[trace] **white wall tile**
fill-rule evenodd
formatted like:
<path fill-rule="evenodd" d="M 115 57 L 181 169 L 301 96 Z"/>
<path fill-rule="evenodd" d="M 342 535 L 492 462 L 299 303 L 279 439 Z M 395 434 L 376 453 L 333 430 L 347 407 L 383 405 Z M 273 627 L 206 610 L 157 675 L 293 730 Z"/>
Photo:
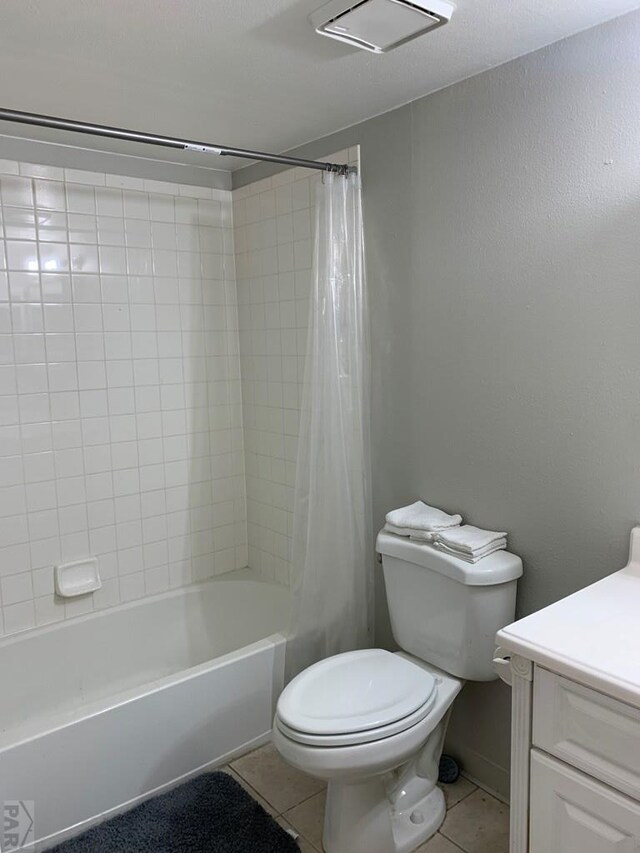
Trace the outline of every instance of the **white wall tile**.
<path fill-rule="evenodd" d="M 112 187 L 144 190 L 144 183 L 143 179 L 133 177 L 107 174 L 105 182 L 107 187 Z"/>
<path fill-rule="evenodd" d="M 33 183 L 29 178 L 23 177 L 3 177 L 0 195 L 3 207 L 8 205 L 12 206 L 33 207 Z"/>
<path fill-rule="evenodd" d="M 123 217 L 124 211 L 122 193 L 120 189 L 110 188 L 97 188 L 95 194 L 97 214 L 112 217 Z"/>
<path fill-rule="evenodd" d="M 17 162 L 4 159 L 0 159 L 0 174 L 11 175 L 19 175 L 19 165 Z"/>
<path fill-rule="evenodd" d="M 0 239 L 0 461 L 0 483 L 0 578 L 12 578 L 1 608 L 0 632 L 11 633 L 159 592 L 248 564 L 273 580 L 288 583 L 296 450 L 311 274 L 312 214 L 315 174 L 292 169 L 233 193 L 73 170 L 62 171 L 0 160 L 0 197 L 4 239 Z M 52 566 L 56 561 L 84 556 L 91 551 L 99 555 L 105 583 L 100 594 L 65 605 L 52 595 Z"/>
<path fill-rule="evenodd" d="M 307 170 L 291 169 L 233 192 L 233 213 L 243 416 L 247 506 L 249 564 L 267 577 L 282 583 L 288 583 L 296 457 L 310 293 L 314 190 L 317 174 Z M 357 149 L 349 161 L 357 166 Z"/>
<path fill-rule="evenodd" d="M 302 346 L 307 320 L 296 313 L 296 298 L 301 296 L 295 281 L 295 238 L 301 242 L 310 240 L 311 179 L 299 176 L 299 170 L 289 170 L 270 182 L 254 185 L 252 192 L 234 192 L 234 236 L 236 251 L 239 337 L 241 366 L 247 501 L 249 564 L 267 577 L 282 583 L 289 583 L 289 564 L 291 508 L 282 491 L 286 475 L 286 438 L 288 430 L 294 429 L 297 436 L 301 377 L 298 373 L 298 360 L 305 356 Z M 300 249 L 298 261 L 301 268 L 311 264 L 310 254 Z M 299 341 L 297 331 L 304 333 Z"/>
<path fill-rule="evenodd" d="M 5 633 L 9 634 L 35 627 L 35 611 L 33 599 L 31 600 L 7 606 L 3 606 L 4 628 Z"/>
<path fill-rule="evenodd" d="M 88 184 L 94 186 L 106 185 L 106 177 L 104 174 L 95 172 L 71 169 L 65 168 L 64 172 L 66 183 L 75 183 Z"/>
<path fill-rule="evenodd" d="M 95 214 L 96 210 L 95 201 L 95 191 L 93 186 L 84 186 L 67 183 L 66 187 L 67 207 L 68 211 L 74 213 Z"/>
<path fill-rule="evenodd" d="M 219 406 L 208 408 L 209 394 L 230 402 L 240 372 L 237 320 L 224 308 L 236 306 L 234 264 L 222 255 L 233 243 L 231 228 L 231 193 L 167 183 L 0 161 L 0 420 L 0 633 L 12 633 L 159 592 L 247 564 L 242 430 L 233 448 L 227 433 L 220 430 Z M 97 553 L 104 582 L 101 592 L 76 602 L 60 602 L 53 593 L 53 564 Z M 236 483 L 232 498 L 227 499 L 229 481 Z M 210 276 L 204 292 L 203 269 Z"/>

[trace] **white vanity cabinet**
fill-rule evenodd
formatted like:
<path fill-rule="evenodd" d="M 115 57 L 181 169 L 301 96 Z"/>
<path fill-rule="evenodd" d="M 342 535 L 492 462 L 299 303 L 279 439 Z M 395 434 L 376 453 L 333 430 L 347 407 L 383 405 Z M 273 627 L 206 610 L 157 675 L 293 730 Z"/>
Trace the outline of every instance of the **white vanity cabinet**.
<path fill-rule="evenodd" d="M 498 634 L 501 676 L 512 684 L 511 853 L 640 853 L 640 528 L 633 529 L 630 561 L 626 568 L 585 589 L 506 628 Z"/>

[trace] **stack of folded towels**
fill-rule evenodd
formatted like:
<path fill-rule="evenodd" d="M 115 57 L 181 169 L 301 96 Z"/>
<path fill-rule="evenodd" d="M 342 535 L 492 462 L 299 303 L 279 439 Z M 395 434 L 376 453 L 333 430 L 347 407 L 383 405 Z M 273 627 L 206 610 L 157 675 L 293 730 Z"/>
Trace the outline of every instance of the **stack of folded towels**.
<path fill-rule="evenodd" d="M 475 563 L 498 550 L 505 549 L 507 545 L 506 532 L 484 530 L 470 525 L 461 525 L 462 517 L 458 514 L 450 515 L 421 501 L 415 503 L 389 512 L 386 517 L 385 530 L 397 535 L 408 537 L 415 541 L 432 544 L 441 551 L 470 563 Z"/>
<path fill-rule="evenodd" d="M 440 533 L 434 543 L 436 547 L 444 552 L 470 563 L 475 563 L 498 550 L 506 549 L 507 541 L 505 532 L 491 531 L 485 530 L 469 525 L 464 525 Z"/>
<path fill-rule="evenodd" d="M 386 516 L 385 530 L 400 536 L 407 536 L 418 541 L 433 542 L 437 534 L 443 530 L 458 527 L 462 521 L 462 517 L 458 515 L 450 515 L 436 508 L 429 506 L 420 500 L 411 505 L 391 511 Z"/>

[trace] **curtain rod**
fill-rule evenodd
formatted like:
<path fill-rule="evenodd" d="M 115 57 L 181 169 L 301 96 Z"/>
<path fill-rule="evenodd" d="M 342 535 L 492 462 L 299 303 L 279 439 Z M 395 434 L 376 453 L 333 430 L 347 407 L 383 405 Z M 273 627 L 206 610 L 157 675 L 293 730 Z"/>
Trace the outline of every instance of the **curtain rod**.
<path fill-rule="evenodd" d="M 223 156 L 234 156 L 239 158 L 248 159 L 319 170 L 345 175 L 355 172 L 354 168 L 344 164 L 326 163 L 317 161 L 230 147 L 151 134 L 37 114 L 0 108 L 0 120 L 45 127 L 117 139 Z"/>

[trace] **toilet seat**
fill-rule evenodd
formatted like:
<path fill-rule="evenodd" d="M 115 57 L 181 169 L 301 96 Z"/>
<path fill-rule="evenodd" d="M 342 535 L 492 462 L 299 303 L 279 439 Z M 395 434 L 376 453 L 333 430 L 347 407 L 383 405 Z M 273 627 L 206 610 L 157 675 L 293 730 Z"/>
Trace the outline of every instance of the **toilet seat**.
<path fill-rule="evenodd" d="M 344 746 L 374 742 L 407 730 L 425 718 L 433 707 L 437 696 L 437 682 L 432 674 L 402 657 L 380 649 L 371 649 L 345 653 L 329 658 L 310 667 L 294 679 L 283 692 L 278 702 L 276 724 L 285 736 L 300 743 L 316 746 Z"/>
<path fill-rule="evenodd" d="M 435 703 L 435 694 L 422 706 L 412 714 L 386 726 L 364 731 L 330 735 L 314 735 L 296 730 L 288 726 L 276 715 L 275 724 L 285 736 L 299 743 L 313 746 L 328 747 L 346 746 L 370 743 L 390 737 L 408 730 L 423 720 L 431 711 Z"/>

